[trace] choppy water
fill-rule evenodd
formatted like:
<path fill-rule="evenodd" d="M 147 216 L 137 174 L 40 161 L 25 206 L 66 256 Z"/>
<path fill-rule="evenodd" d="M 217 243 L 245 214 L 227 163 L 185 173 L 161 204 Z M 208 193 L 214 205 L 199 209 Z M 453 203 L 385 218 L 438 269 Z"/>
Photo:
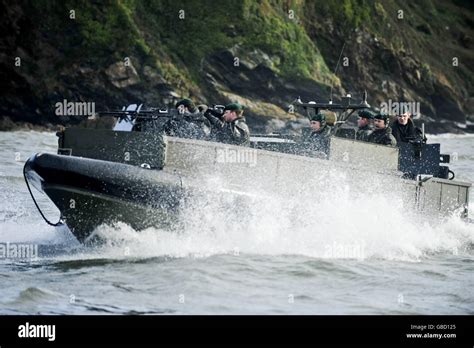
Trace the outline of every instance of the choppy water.
<path fill-rule="evenodd" d="M 389 197 L 372 197 L 348 201 L 341 197 L 335 197 L 322 208 L 311 209 L 296 217 L 270 201 L 250 223 L 229 226 L 222 216 L 191 216 L 186 233 L 176 234 L 151 228 L 138 234 L 126 225 L 100 227 L 99 233 L 107 238 L 108 243 L 102 247 L 88 248 L 79 245 L 67 231 L 54 229 L 43 222 L 29 196 L 22 178 L 22 164 L 33 152 L 56 152 L 56 138 L 53 134 L 34 132 L 0 133 L 0 245 L 19 243 L 38 245 L 38 257 L 32 259 L 0 258 L 0 314 L 77 314 L 132 313 L 213 314 L 474 314 L 474 256 L 474 227 L 451 217 L 441 223 L 434 221 L 416 221 L 406 216 Z M 459 179 L 474 181 L 474 136 L 449 136 L 430 138 L 442 142 L 443 153 L 457 153 L 457 161 L 451 165 Z M 39 197 L 40 204 L 44 207 L 49 204 L 47 198 Z M 56 215 L 52 206 L 46 211 L 51 219 Z"/>

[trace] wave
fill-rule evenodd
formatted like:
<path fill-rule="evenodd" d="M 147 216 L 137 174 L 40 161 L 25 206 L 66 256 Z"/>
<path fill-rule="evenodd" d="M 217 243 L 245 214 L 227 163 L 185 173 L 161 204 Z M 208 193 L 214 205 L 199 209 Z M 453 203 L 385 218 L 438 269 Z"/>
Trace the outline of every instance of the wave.
<path fill-rule="evenodd" d="M 1 231 L 0 236 L 0 244 L 11 243 L 35 243 L 43 245 L 58 244 L 73 245 L 77 245 L 78 243 L 66 227 L 56 228 L 46 225 L 39 217 L 37 222 L 19 221 L 12 221 L 14 220 L 0 222 L 0 227 Z"/>
<path fill-rule="evenodd" d="M 361 195 L 352 195 L 343 188 L 338 192 L 326 192 L 319 201 L 308 196 L 296 202 L 278 197 L 255 198 L 245 207 L 239 206 L 238 210 L 233 211 L 221 203 L 198 200 L 185 207 L 181 213 L 182 227 L 178 232 L 152 228 L 137 232 L 126 224 L 120 223 L 110 226 L 105 225 L 97 228 L 95 233 L 105 240 L 105 244 L 88 256 L 127 259 L 167 256 L 174 257 L 206 257 L 219 254 L 300 255 L 309 257 L 327 259 L 378 259 L 416 261 L 436 253 L 460 254 L 471 252 L 474 244 L 474 224 L 469 224 L 454 216 L 440 220 L 411 213 L 395 195 L 371 192 Z"/>
<path fill-rule="evenodd" d="M 14 301 L 16 303 L 34 302 L 49 301 L 55 301 L 59 298 L 63 297 L 65 298 L 66 296 L 60 293 L 45 289 L 37 287 L 29 287 L 29 288 L 22 290 Z"/>

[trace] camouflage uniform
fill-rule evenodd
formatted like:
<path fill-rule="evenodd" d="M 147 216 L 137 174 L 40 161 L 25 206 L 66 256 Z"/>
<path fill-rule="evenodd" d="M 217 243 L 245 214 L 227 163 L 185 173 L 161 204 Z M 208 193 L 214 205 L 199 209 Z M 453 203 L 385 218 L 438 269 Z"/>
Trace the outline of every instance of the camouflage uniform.
<path fill-rule="evenodd" d="M 369 137 L 372 132 L 372 129 L 368 123 L 364 127 L 359 127 L 356 133 L 356 140 L 362 141 L 366 141 L 367 143 Z M 372 119 L 373 120 L 375 115 L 369 110 L 363 110 L 358 113 L 359 118 L 364 118 L 366 119 L 369 124 Z"/>
<path fill-rule="evenodd" d="M 308 137 L 304 140 L 309 143 L 308 149 L 312 152 L 322 153 L 321 152 L 327 155 L 329 150 L 329 143 L 332 130 L 326 123 L 325 115 L 318 113 L 310 118 L 311 122 L 316 121 L 320 123 L 320 127 L 318 131 L 312 130 Z"/>
<path fill-rule="evenodd" d="M 175 106 L 178 111 L 180 116 L 171 119 L 164 124 L 164 129 L 166 135 L 184 138 L 203 139 L 207 138 L 210 133 L 210 126 L 209 122 L 190 99 L 182 99 Z"/>
<path fill-rule="evenodd" d="M 392 134 L 392 130 L 391 127 L 387 127 L 383 129 L 374 129 L 372 133 L 369 135 L 368 140 L 369 142 L 384 145 L 396 146 L 397 142 L 395 138 Z"/>
<path fill-rule="evenodd" d="M 205 113 L 206 118 L 208 119 L 211 125 L 211 138 L 219 142 L 236 145 L 249 145 L 250 131 L 245 119 L 243 116 L 241 116 L 231 122 L 225 122 L 222 118 L 215 115 L 211 113 Z M 238 104 L 230 104 L 226 106 L 226 110 L 242 110 L 242 107 Z"/>
<path fill-rule="evenodd" d="M 368 140 L 370 142 L 383 145 L 396 146 L 398 142 L 392 134 L 392 130 L 389 125 L 388 127 L 389 117 L 386 113 L 380 113 L 374 116 L 374 120 L 379 120 L 377 121 L 383 120 L 385 128 L 376 128 L 375 126 L 373 132 L 369 135 Z"/>
<path fill-rule="evenodd" d="M 183 138 L 200 139 L 205 139 L 209 136 L 210 132 L 209 126 L 205 123 L 208 123 L 208 120 L 198 113 L 193 115 L 192 113 L 193 117 L 186 117 L 182 116 L 177 118 L 171 119 L 165 123 L 163 129 L 166 135 Z"/>
<path fill-rule="evenodd" d="M 321 139 L 329 138 L 331 134 L 331 127 L 327 125 L 322 126 L 319 131 L 312 131 L 310 135 L 310 139 L 314 140 Z"/>
<path fill-rule="evenodd" d="M 319 131 L 312 131 L 308 139 L 311 144 L 311 146 L 312 150 L 327 153 L 329 149 L 329 144 L 331 132 L 331 127 L 324 125 L 325 126 L 321 127 Z"/>
<path fill-rule="evenodd" d="M 368 124 L 367 125 L 363 127 L 359 127 L 356 133 L 356 140 L 362 141 L 366 141 L 367 142 L 372 131 Z"/>

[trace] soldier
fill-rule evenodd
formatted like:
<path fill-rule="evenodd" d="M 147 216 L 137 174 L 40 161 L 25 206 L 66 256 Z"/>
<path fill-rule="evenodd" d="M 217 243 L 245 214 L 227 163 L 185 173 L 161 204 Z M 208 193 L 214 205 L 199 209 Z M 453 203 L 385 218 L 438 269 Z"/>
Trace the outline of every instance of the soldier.
<path fill-rule="evenodd" d="M 326 123 L 326 116 L 320 113 L 317 114 L 311 117 L 311 131 L 310 138 L 314 140 L 319 139 L 323 139 L 328 138 L 331 134 L 331 127 L 329 127 Z"/>
<path fill-rule="evenodd" d="M 396 146 L 397 142 L 392 133 L 392 129 L 388 125 L 389 115 L 381 113 L 374 116 L 374 129 L 372 133 L 368 136 L 368 141 L 374 143 L 384 145 Z"/>
<path fill-rule="evenodd" d="M 375 115 L 371 112 L 367 110 L 362 110 L 364 111 L 359 112 L 358 117 L 359 115 L 358 122 L 358 129 L 356 135 L 356 140 L 363 141 L 368 141 L 368 139 L 372 131 L 370 124 L 371 120 L 373 120 L 374 116 Z"/>
<path fill-rule="evenodd" d="M 164 126 L 164 130 L 167 135 L 185 138 L 204 139 L 208 137 L 210 133 L 210 125 L 207 119 L 200 112 L 200 111 L 190 99 L 183 99 L 177 102 L 175 106 L 181 117 L 175 117 L 166 122 Z"/>
<path fill-rule="evenodd" d="M 318 113 L 312 117 L 310 122 L 311 130 L 310 138 L 314 139 L 319 138 L 325 138 L 329 137 L 331 133 L 331 129 L 326 123 L 326 118 L 324 114 Z"/>
<path fill-rule="evenodd" d="M 407 143 L 411 140 L 422 139 L 422 133 L 415 125 L 411 117 L 411 113 L 407 112 L 397 116 L 397 120 L 391 124 L 392 131 L 392 135 L 396 138 L 398 145 L 402 142 L 406 142 Z M 426 138 L 423 139 L 423 141 L 426 142 Z"/>
<path fill-rule="evenodd" d="M 175 106 L 178 111 L 183 114 L 184 113 L 195 113 L 199 111 L 196 107 L 194 103 L 189 99 L 183 99 L 179 101 L 178 101 Z"/>
<path fill-rule="evenodd" d="M 319 113 L 313 116 L 312 115 L 310 122 L 311 132 L 307 140 L 311 143 L 311 149 L 322 152 L 327 153 L 329 147 L 329 143 L 331 132 L 331 128 L 326 123 L 326 119 L 325 115 Z"/>
<path fill-rule="evenodd" d="M 221 118 L 210 112 L 204 114 L 211 124 L 211 136 L 217 141 L 230 144 L 239 145 L 249 145 L 249 140 L 250 134 L 249 129 L 243 116 L 243 107 L 238 103 L 232 103 L 225 106 L 224 113 Z"/>

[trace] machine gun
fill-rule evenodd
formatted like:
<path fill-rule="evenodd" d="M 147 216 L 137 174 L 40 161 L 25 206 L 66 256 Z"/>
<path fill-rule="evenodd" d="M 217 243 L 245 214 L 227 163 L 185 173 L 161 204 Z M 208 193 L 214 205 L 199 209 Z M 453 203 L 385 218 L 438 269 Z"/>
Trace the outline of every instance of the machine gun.
<path fill-rule="evenodd" d="M 351 103 L 352 96 L 348 94 L 344 97 L 342 97 L 340 103 L 335 103 L 331 100 L 327 103 L 321 103 L 313 102 L 303 103 L 299 96 L 291 105 L 298 107 L 304 108 L 306 110 L 309 108 L 314 108 L 318 113 L 319 109 L 328 110 L 336 110 L 343 111 L 352 110 L 351 113 L 344 117 L 344 120 L 347 120 L 354 111 L 367 108 L 371 108 L 367 101 L 367 93 L 368 92 L 364 91 L 363 96 L 363 100 L 359 104 L 355 104 Z"/>
<path fill-rule="evenodd" d="M 169 135 L 175 136 L 197 138 L 204 137 L 205 130 L 204 128 L 207 124 L 207 120 L 202 112 L 194 113 L 189 113 L 181 109 L 155 108 L 143 109 L 141 105 L 132 104 L 127 107 L 117 111 L 102 111 L 95 114 L 98 116 L 109 116 L 116 117 L 118 121 L 114 129 L 123 131 L 160 132 L 162 131 Z"/>
<path fill-rule="evenodd" d="M 102 111 L 95 114 L 98 116 L 110 116 L 117 117 L 121 121 L 127 121 L 131 122 L 137 120 L 156 120 L 161 118 L 174 119 L 186 119 L 191 121 L 193 120 L 197 121 L 202 119 L 202 113 L 188 113 L 177 109 L 159 108 L 153 108 L 142 110 L 140 106 L 131 110 L 130 105 L 126 110 L 112 111 Z"/>
<path fill-rule="evenodd" d="M 367 101 L 367 93 L 368 92 L 364 91 L 363 96 L 363 100 L 359 103 L 352 103 L 352 97 L 349 93 L 344 97 L 342 97 L 340 103 L 335 103 L 331 100 L 327 103 L 322 103 L 311 101 L 304 104 L 299 97 L 289 105 L 295 108 L 303 109 L 307 118 L 311 120 L 311 111 L 312 109 L 316 115 L 320 110 L 325 110 L 334 111 L 339 113 L 334 123 L 334 129 L 333 134 L 337 133 L 341 125 L 345 124 L 345 123 L 352 115 L 356 110 L 360 110 L 370 108 L 370 106 Z"/>

